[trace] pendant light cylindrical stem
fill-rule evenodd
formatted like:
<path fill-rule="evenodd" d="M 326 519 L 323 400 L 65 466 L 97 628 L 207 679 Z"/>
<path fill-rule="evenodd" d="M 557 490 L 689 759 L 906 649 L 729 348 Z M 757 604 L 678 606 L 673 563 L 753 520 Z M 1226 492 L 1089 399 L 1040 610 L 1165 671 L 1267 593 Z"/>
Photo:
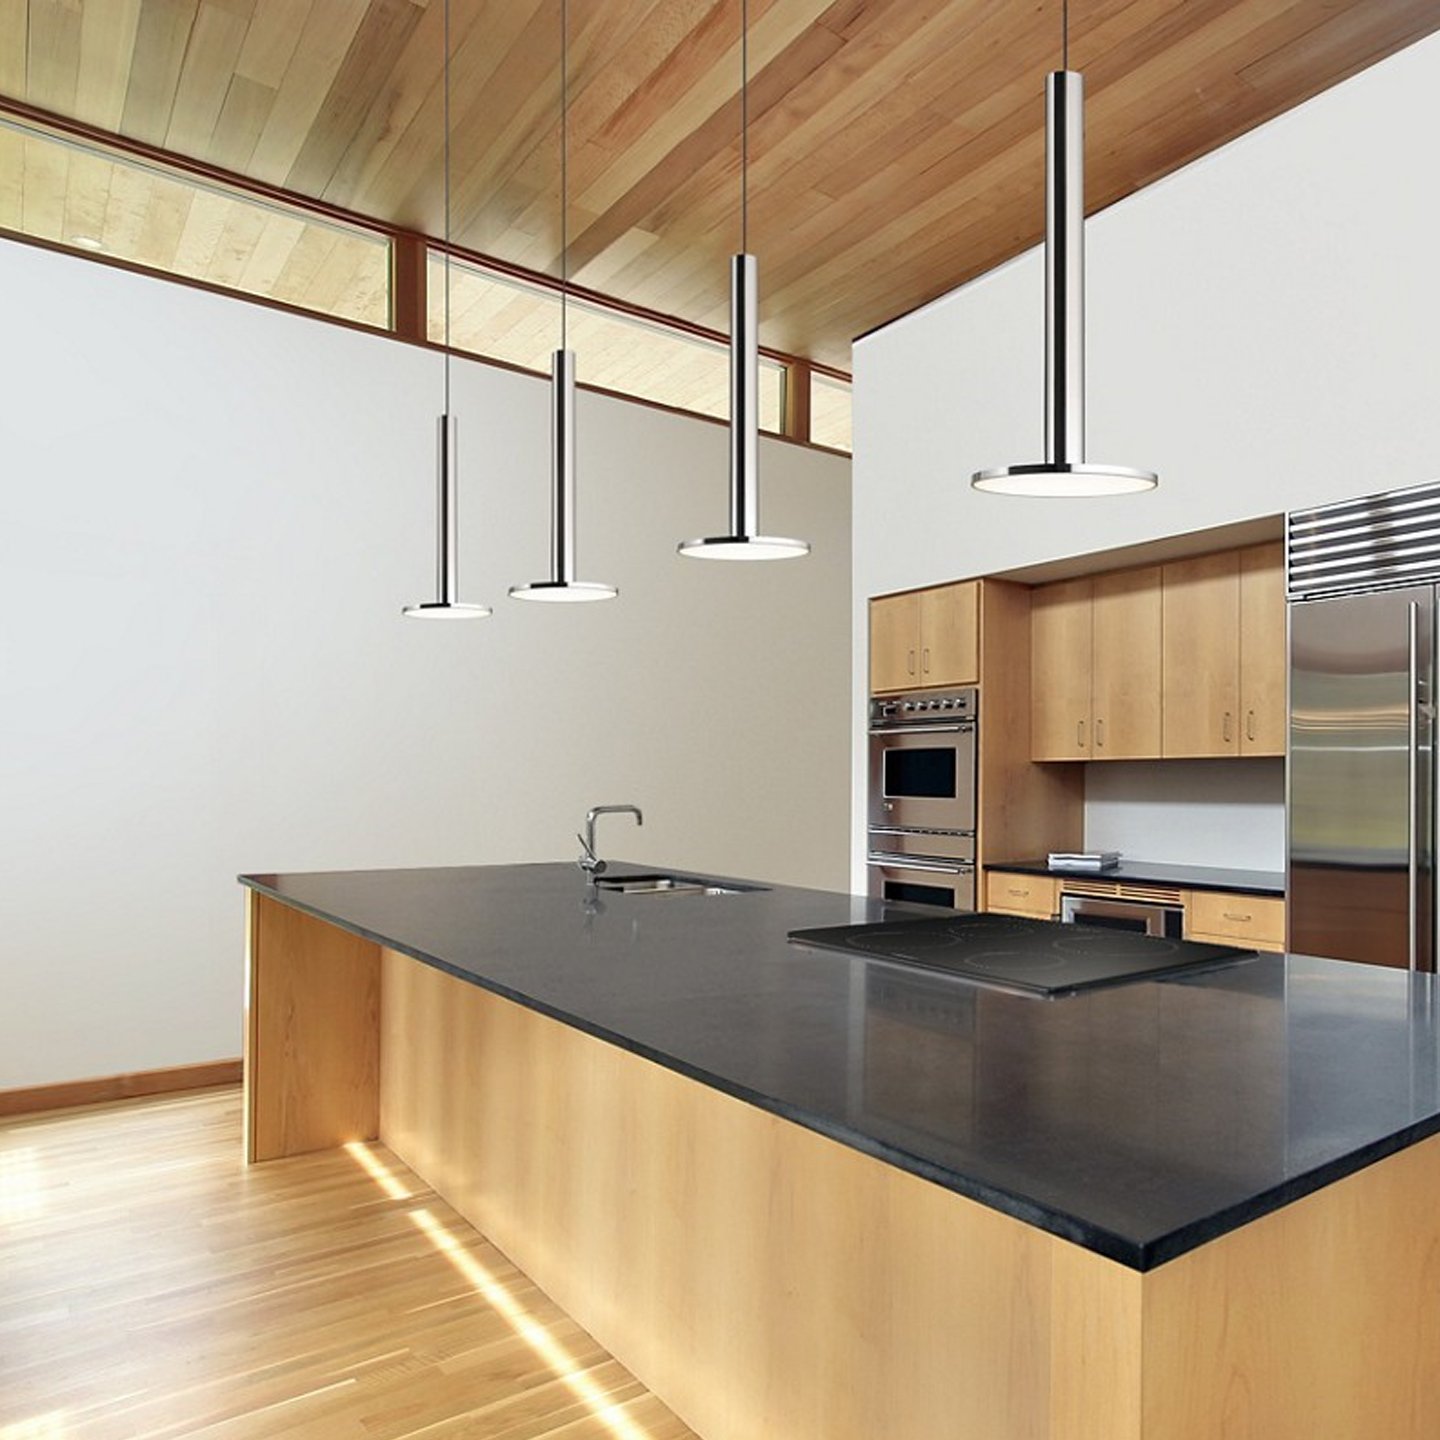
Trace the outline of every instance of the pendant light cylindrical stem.
<path fill-rule="evenodd" d="M 730 448 L 730 534 L 739 537 L 754 537 L 758 528 L 757 482 L 758 468 L 758 268 L 755 256 L 742 253 L 731 257 L 730 395 L 731 403 Z"/>
<path fill-rule="evenodd" d="M 1059 71 L 1047 77 L 1046 230 L 1046 407 L 1045 460 L 1054 466 L 1085 462 L 1084 371 L 1085 367 L 1084 266 L 1084 172 L 1083 77 L 1077 72 Z"/>
<path fill-rule="evenodd" d="M 457 460 L 458 428 L 455 416 L 442 413 L 437 422 L 437 572 L 436 591 L 438 602 L 443 605 L 454 605 L 458 598 L 458 464 Z"/>
<path fill-rule="evenodd" d="M 1069 498 L 1132 493 L 1155 488 L 1158 476 L 1149 470 L 1087 462 L 1085 425 L 1084 164 L 1083 81 L 1081 74 L 1065 69 L 1048 75 L 1046 85 L 1046 231 L 1045 440 L 1043 461 L 976 471 L 970 480 L 973 488 L 999 494 Z"/>
<path fill-rule="evenodd" d="M 560 583 L 571 583 L 575 578 L 575 353 L 567 349 L 557 349 L 552 356 L 552 488 L 551 580 Z"/>

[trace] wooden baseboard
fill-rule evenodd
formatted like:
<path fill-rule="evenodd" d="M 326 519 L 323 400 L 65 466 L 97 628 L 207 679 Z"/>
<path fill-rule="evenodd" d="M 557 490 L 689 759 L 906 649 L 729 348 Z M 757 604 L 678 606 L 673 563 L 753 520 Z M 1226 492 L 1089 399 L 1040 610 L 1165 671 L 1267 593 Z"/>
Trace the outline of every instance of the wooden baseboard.
<path fill-rule="evenodd" d="M 238 1083 L 242 1077 L 242 1061 L 236 1058 L 168 1068 L 93 1078 L 34 1087 L 0 1090 L 0 1119 L 50 1110 L 65 1109 L 117 1100 Z"/>

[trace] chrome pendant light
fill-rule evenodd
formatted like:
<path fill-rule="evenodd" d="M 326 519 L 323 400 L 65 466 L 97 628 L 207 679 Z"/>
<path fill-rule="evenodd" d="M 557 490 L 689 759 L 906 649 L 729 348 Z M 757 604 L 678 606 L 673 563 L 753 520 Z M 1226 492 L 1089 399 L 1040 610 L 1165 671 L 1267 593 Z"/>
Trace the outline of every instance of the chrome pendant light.
<path fill-rule="evenodd" d="M 437 559 L 436 600 L 407 606 L 402 613 L 409 618 L 459 620 L 485 618 L 493 612 L 485 605 L 461 602 L 458 598 L 458 426 L 450 404 L 450 240 L 451 218 L 450 187 L 450 0 L 444 0 L 443 24 L 444 32 L 443 107 L 444 115 L 443 165 L 444 177 L 444 411 L 438 420 L 437 451 Z"/>
<path fill-rule="evenodd" d="M 1085 457 L 1084 334 L 1084 152 L 1082 75 L 1068 69 L 1068 0 L 1062 10 L 1062 70 L 1048 75 L 1046 85 L 1046 396 L 1044 461 L 977 471 L 970 482 L 976 489 L 1004 494 L 1045 497 L 1088 497 L 1139 492 L 1156 487 L 1158 475 L 1146 470 L 1087 462 Z"/>
<path fill-rule="evenodd" d="M 677 546 L 681 556 L 733 560 L 763 560 L 797 558 L 809 554 L 808 541 L 758 535 L 758 412 L 759 390 L 758 319 L 758 272 L 756 259 L 748 250 L 748 2 L 741 0 L 741 252 L 731 258 L 730 423 L 730 529 L 727 535 L 689 540 Z"/>
<path fill-rule="evenodd" d="M 552 465 L 551 560 L 549 579 L 510 588 L 510 597 L 520 600 L 559 603 L 571 603 L 608 600 L 619 594 L 615 587 L 601 582 L 583 582 L 575 580 L 575 353 L 568 348 L 568 0 L 561 1 L 561 347 L 552 353 L 551 391 Z"/>

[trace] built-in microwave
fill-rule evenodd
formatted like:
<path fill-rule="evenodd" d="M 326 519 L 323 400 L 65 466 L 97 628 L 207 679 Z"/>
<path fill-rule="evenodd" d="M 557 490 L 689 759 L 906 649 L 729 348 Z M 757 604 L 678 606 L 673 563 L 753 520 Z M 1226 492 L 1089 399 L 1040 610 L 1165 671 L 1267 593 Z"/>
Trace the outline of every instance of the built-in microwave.
<path fill-rule="evenodd" d="M 1063 881 L 1060 904 L 1062 923 L 1085 925 L 1177 939 L 1182 938 L 1184 930 L 1184 909 L 1177 905 L 1128 899 L 1104 898 L 1063 893 Z"/>

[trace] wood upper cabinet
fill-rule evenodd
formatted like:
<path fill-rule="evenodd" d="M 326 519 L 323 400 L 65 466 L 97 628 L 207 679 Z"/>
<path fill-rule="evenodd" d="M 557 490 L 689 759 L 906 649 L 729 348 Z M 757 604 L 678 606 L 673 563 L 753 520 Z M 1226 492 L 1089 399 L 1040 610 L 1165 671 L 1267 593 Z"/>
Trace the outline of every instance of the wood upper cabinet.
<path fill-rule="evenodd" d="M 1240 551 L 1240 754 L 1284 755 L 1287 737 L 1287 668 L 1283 546 L 1277 542 Z"/>
<path fill-rule="evenodd" d="M 1166 565 L 1163 570 L 1164 756 L 1169 757 L 1207 757 L 1284 754 L 1286 724 L 1285 623 L 1282 546 L 1275 544 L 1203 556 Z"/>
<path fill-rule="evenodd" d="M 870 604 L 870 686 L 872 694 L 913 688 L 918 685 L 919 653 L 919 596 L 913 593 L 871 599 Z"/>
<path fill-rule="evenodd" d="M 1161 571 L 1157 566 L 1098 575 L 1093 582 L 1092 635 L 1092 759 L 1155 759 L 1161 755 L 1161 646 L 1162 612 Z"/>
<path fill-rule="evenodd" d="M 920 679 L 923 687 L 977 684 L 979 676 L 978 634 L 979 582 L 973 581 L 920 592 Z"/>
<path fill-rule="evenodd" d="M 978 639 L 979 581 L 971 581 L 927 590 L 877 598 L 870 601 L 870 687 L 873 694 L 933 687 L 975 684 L 978 680 Z"/>
<path fill-rule="evenodd" d="M 1034 760 L 1083 760 L 1091 758 L 1091 702 L 1093 582 L 1087 578 L 1044 585 L 1031 591 L 1031 755 Z"/>
<path fill-rule="evenodd" d="M 1239 754 L 1239 627 L 1240 595 L 1238 551 L 1227 551 L 1168 564 L 1163 567 L 1163 753 L 1166 758 L 1223 756 Z"/>
<path fill-rule="evenodd" d="M 1036 760 L 1117 759 L 1153 758 L 1160 754 L 1161 589 L 1159 568 L 1149 567 L 1041 586 L 1032 592 L 1032 758 Z"/>

